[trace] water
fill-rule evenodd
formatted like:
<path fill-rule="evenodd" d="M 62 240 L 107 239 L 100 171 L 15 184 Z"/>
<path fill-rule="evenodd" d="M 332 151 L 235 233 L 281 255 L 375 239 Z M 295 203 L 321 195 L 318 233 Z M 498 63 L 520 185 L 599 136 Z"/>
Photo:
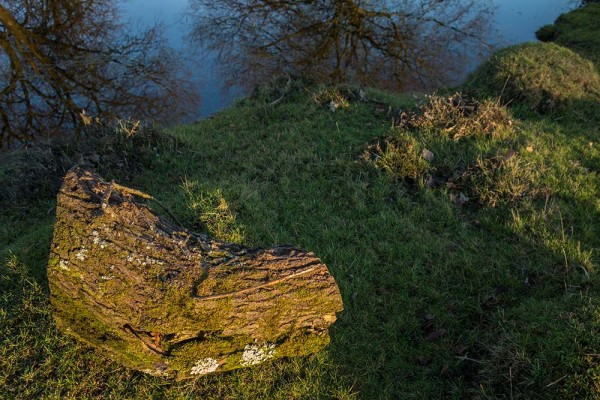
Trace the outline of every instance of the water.
<path fill-rule="evenodd" d="M 520 43 L 535 40 L 535 31 L 542 26 L 554 22 L 559 15 L 572 9 L 574 5 L 574 0 L 494 0 L 497 6 L 496 19 L 496 27 L 497 43 L 501 45 L 507 45 Z"/>
<path fill-rule="evenodd" d="M 574 0 L 493 0 L 497 8 L 495 17 L 496 21 L 492 36 L 487 40 L 493 44 L 503 47 L 528 41 L 535 40 L 535 32 L 539 27 L 553 22 L 561 14 L 573 8 Z M 184 13 L 188 0 L 130 0 L 122 4 L 124 18 L 132 22 L 137 26 L 148 26 L 158 22 L 164 25 L 169 43 L 173 48 L 181 50 L 185 53 L 189 53 L 190 49 L 184 38 L 189 28 L 185 21 Z M 219 73 L 219 67 L 215 54 L 200 51 L 193 56 L 194 62 L 188 61 L 193 71 L 193 80 L 198 83 L 202 100 L 201 106 L 197 113 L 196 118 L 206 117 L 230 105 L 236 98 L 244 95 L 238 87 L 225 92 L 224 81 Z"/>

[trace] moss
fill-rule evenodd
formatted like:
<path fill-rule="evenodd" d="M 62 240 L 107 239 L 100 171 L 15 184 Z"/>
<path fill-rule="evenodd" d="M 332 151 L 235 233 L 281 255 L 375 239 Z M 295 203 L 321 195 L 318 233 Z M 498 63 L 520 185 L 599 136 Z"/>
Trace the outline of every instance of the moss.
<path fill-rule="evenodd" d="M 330 335 L 326 332 L 319 334 L 302 334 L 292 337 L 278 345 L 278 349 L 279 355 L 290 356 L 303 356 L 313 354 L 325 348 L 330 343 Z"/>
<path fill-rule="evenodd" d="M 253 342 L 253 338 L 243 335 L 228 337 L 208 333 L 204 335 L 199 335 L 200 339 L 194 340 L 190 340 L 181 345 L 177 345 L 170 349 L 170 355 L 169 359 L 173 369 L 179 370 L 181 374 L 188 375 L 193 365 L 199 360 L 205 358 L 211 358 L 216 359 L 219 363 L 219 371 L 235 369 L 241 367 L 241 356 L 244 346 Z"/>

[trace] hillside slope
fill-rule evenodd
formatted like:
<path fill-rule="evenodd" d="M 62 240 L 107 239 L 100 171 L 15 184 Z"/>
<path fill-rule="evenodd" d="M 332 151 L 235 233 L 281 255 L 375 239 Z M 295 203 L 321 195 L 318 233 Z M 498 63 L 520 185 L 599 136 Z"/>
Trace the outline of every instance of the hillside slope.
<path fill-rule="evenodd" d="M 508 108 L 491 93 L 476 100 L 463 95 L 429 97 L 345 88 L 316 87 L 298 82 L 281 98 L 280 81 L 274 80 L 242 102 L 208 120 L 167 130 L 122 128 L 93 128 L 82 143 L 51 142 L 3 156 L 0 172 L 0 398 L 314 399 L 401 398 L 597 399 L 600 391 L 600 290 L 598 270 L 600 243 L 600 109 L 594 98 L 585 98 L 586 107 L 568 102 L 559 110 L 534 110 L 525 99 L 512 98 Z M 58 331 L 52 320 L 45 272 L 53 226 L 56 189 L 65 170 L 83 158 L 105 177 L 149 193 L 166 205 L 184 225 L 227 241 L 256 246 L 292 244 L 313 252 L 327 264 L 342 292 L 345 309 L 333 327 L 329 349 L 309 358 L 285 359 L 227 373 L 209 375 L 191 382 L 177 383 L 128 370 Z"/>

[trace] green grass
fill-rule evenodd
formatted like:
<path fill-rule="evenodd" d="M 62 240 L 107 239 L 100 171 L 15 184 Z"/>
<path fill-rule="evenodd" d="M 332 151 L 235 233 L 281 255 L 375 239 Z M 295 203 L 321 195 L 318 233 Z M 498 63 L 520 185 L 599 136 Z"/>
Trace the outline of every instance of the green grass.
<path fill-rule="evenodd" d="M 600 47 L 600 24 L 597 23 L 600 19 L 600 3 L 596 2 L 591 2 L 585 6 L 564 14 L 559 17 L 554 24 L 547 25 L 542 27 L 536 32 L 536 36 L 543 41 L 551 41 L 575 51 L 584 57 L 600 65 L 600 56 L 597 51 Z"/>
<path fill-rule="evenodd" d="M 441 129 L 397 130 L 375 104 L 350 101 L 349 108 L 331 112 L 327 105 L 315 103 L 312 96 L 318 89 L 308 88 L 274 107 L 250 99 L 206 122 L 170 129 L 164 149 L 144 160 L 136 174 L 125 174 L 117 167 L 104 173 L 160 198 L 184 224 L 259 247 L 289 242 L 314 252 L 328 264 L 342 291 L 345 309 L 332 331 L 332 342 L 328 350 L 312 357 L 272 362 L 253 368 L 176 383 L 126 370 L 56 330 L 51 319 L 44 273 L 52 230 L 53 196 L 28 202 L 28 209 L 4 207 L 0 217 L 3 265 L 0 282 L 0 397 L 11 398 L 374 398 L 596 398 L 600 376 L 596 352 L 600 345 L 597 252 L 600 246 L 599 199 L 600 147 L 597 122 L 543 117 L 517 110 L 513 132 L 499 136 L 477 135 L 455 139 Z M 436 155 L 428 169 L 418 170 L 422 179 L 407 181 L 361 156 L 373 139 L 398 136 L 407 137 Z M 514 150 L 510 168 L 486 162 Z M 429 186 L 424 183 L 432 176 L 446 180 L 446 185 Z M 395 105 L 407 107 L 415 100 L 397 95 Z M 456 202 L 459 191 L 470 198 L 464 205 Z M 503 190 L 517 184 L 537 190 Z M 468 175 L 480 165 L 490 173 Z"/>
<path fill-rule="evenodd" d="M 576 112 L 540 114 L 521 103 L 495 109 L 489 120 L 474 115 L 464 119 L 446 104 L 438 109 L 435 123 L 396 127 L 392 120 L 400 111 L 423 105 L 423 97 L 366 91 L 367 103 L 350 88 L 321 88 L 293 81 L 282 92 L 276 79 L 233 107 L 203 122 L 162 131 L 142 130 L 131 138 L 109 129 L 87 137 L 84 145 L 53 144 L 5 158 L 0 167 L 0 395 L 1 399 L 369 399 L 388 398 L 411 399 L 598 399 L 600 391 L 600 293 L 598 270 L 600 239 L 600 107 L 594 102 L 583 117 Z M 57 177 L 82 154 L 106 177 L 151 194 L 165 204 L 186 227 L 252 246 L 294 244 L 316 253 L 328 266 L 342 292 L 345 308 L 332 328 L 330 347 L 315 356 L 269 362 L 253 367 L 178 383 L 125 369 L 104 355 L 57 330 L 52 319 L 45 271 L 52 233 Z M 457 135 L 455 126 L 477 120 L 482 132 Z M 496 115 L 501 117 L 501 135 L 488 130 Z M 331 112 L 331 99 L 344 105 Z M 442 121 L 445 112 L 451 113 L 451 124 Z M 395 144 L 377 148 L 374 142 Z M 284 93 L 283 101 L 270 105 Z"/>
<path fill-rule="evenodd" d="M 505 104 L 519 105 L 543 113 L 575 113 L 586 119 L 590 108 L 594 108 L 600 98 L 600 76 L 592 63 L 568 48 L 552 43 L 535 43 L 531 42 L 514 46 L 502 50 L 495 54 L 468 77 L 466 87 L 468 91 L 478 96 L 490 96 L 500 100 Z"/>

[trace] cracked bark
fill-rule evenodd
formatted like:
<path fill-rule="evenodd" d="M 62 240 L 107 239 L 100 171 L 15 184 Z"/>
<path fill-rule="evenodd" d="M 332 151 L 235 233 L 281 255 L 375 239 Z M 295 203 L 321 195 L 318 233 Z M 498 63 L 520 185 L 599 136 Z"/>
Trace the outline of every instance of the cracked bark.
<path fill-rule="evenodd" d="M 204 235 L 191 232 L 161 217 L 135 198 L 152 199 L 150 195 L 113 183 L 106 183 L 100 176 L 80 168 L 74 168 L 67 174 L 58 196 L 56 221 L 48 272 L 54 316 L 60 328 L 109 354 L 126 366 L 157 375 L 183 378 L 255 364 L 269 358 L 306 355 L 321 350 L 329 341 L 328 329 L 343 306 L 338 287 L 326 266 L 314 254 L 289 246 L 280 246 L 268 249 L 253 249 L 221 242 Z"/>

